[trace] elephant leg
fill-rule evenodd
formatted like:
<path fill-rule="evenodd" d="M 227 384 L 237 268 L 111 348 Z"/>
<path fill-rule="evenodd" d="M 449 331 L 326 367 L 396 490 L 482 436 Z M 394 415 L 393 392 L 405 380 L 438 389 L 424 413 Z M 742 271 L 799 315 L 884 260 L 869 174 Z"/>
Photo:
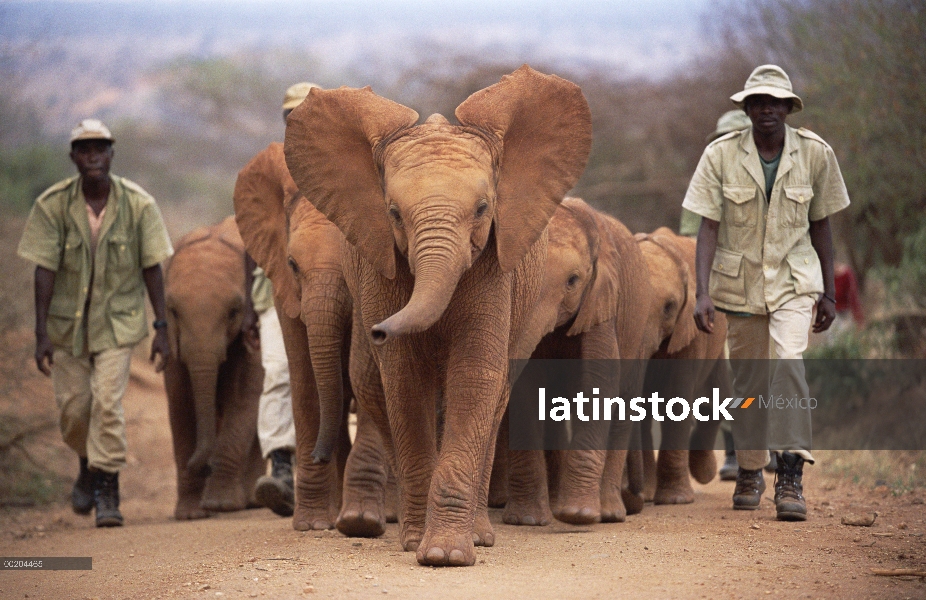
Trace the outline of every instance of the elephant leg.
<path fill-rule="evenodd" d="M 429 488 L 437 457 L 436 399 L 433 392 L 439 388 L 433 374 L 428 374 L 427 361 L 406 361 L 401 359 L 390 363 L 402 365 L 401 373 L 382 373 L 383 387 L 378 399 L 375 393 L 370 396 L 357 390 L 357 396 L 364 410 L 369 410 L 380 431 L 387 448 L 392 447 L 401 496 L 400 525 L 400 541 L 405 551 L 417 551 L 425 534 Z M 395 340 L 392 344 L 401 345 L 403 341 Z"/>
<path fill-rule="evenodd" d="M 548 482 L 544 450 L 508 450 L 509 474 L 508 484 L 509 497 L 503 513 L 503 523 L 513 525 L 544 526 L 550 524 L 553 516 L 549 504 Z"/>
<path fill-rule="evenodd" d="M 560 479 L 557 508 L 553 515 L 559 520 L 571 524 L 587 524 L 600 522 L 602 518 L 601 491 L 600 485 L 605 465 L 606 450 L 571 450 L 563 453 L 565 460 L 560 469 Z"/>
<path fill-rule="evenodd" d="M 689 467 L 691 475 L 701 484 L 709 483 L 717 474 L 717 462 L 714 449 L 718 432 L 720 428 L 720 422 L 711 420 L 706 422 L 696 421 L 690 442 Z M 714 386 L 720 390 L 720 397 L 726 397 L 732 395 L 732 385 L 729 369 L 725 360 L 721 357 L 715 360 L 706 378 L 706 383 L 701 389 L 701 393 L 694 392 L 693 396 L 708 395 Z"/>
<path fill-rule="evenodd" d="M 500 430 L 504 425 L 510 390 L 505 385 L 502 392 L 502 398 L 498 405 L 494 421 L 494 430 L 489 438 L 489 442 L 496 441 L 486 445 L 486 451 L 484 461 L 481 469 L 482 477 L 473 529 L 473 541 L 475 546 L 492 547 L 495 541 L 495 533 L 490 521 L 488 512 L 490 488 L 492 479 L 495 454 Z"/>
<path fill-rule="evenodd" d="M 490 478 L 489 490 L 487 503 L 490 508 L 503 508 L 508 500 L 508 481 L 509 477 L 508 448 L 509 433 L 508 428 L 508 415 L 506 411 L 499 429 L 496 440 L 492 470 Z"/>
<path fill-rule="evenodd" d="M 627 515 L 639 514 L 643 510 L 645 503 L 643 492 L 644 483 L 644 474 L 643 453 L 638 450 L 629 450 L 627 456 L 627 461 L 624 479 L 621 491 L 622 500 L 625 506 Z"/>
<path fill-rule="evenodd" d="M 177 501 L 173 516 L 178 520 L 205 518 L 209 516 L 209 512 L 199 506 L 206 477 L 201 472 L 193 473 L 186 466 L 196 447 L 194 400 L 185 367 L 178 359 L 172 357 L 165 369 L 165 384 L 168 400 L 169 419 L 171 430 L 177 477 Z"/>
<path fill-rule="evenodd" d="M 255 436 L 252 442 L 251 449 L 246 459 L 245 468 L 242 474 L 242 485 L 247 497 L 247 508 L 258 508 L 262 506 L 256 500 L 254 493 L 257 480 L 266 473 L 266 462 L 263 458 L 261 451 L 259 439 Z"/>
<path fill-rule="evenodd" d="M 337 509 L 332 499 L 338 495 L 337 467 L 332 463 L 315 463 L 311 455 L 319 430 L 320 412 L 315 378 L 311 363 L 305 326 L 300 319 L 288 317 L 284 311 L 277 309 L 289 365 L 294 427 L 296 432 L 295 475 L 295 502 L 293 518 L 293 528 L 299 531 L 333 529 Z"/>
<path fill-rule="evenodd" d="M 691 430 L 691 420 L 677 422 L 667 419 L 661 423 L 662 437 L 656 468 L 657 483 L 653 501 L 657 504 L 687 504 L 694 502 L 694 493 L 690 480 L 688 469 L 688 442 Z"/>
<path fill-rule="evenodd" d="M 606 454 L 605 465 L 601 483 L 601 522 L 625 522 L 627 511 L 623 501 L 621 490 L 626 462 L 627 462 L 628 450 L 609 450 Z"/>
<path fill-rule="evenodd" d="M 261 366 L 250 355 L 242 343 L 237 341 L 229 350 L 228 358 L 220 370 L 219 377 L 218 396 L 222 411 L 221 420 L 210 464 L 213 470 L 207 479 L 200 506 L 207 510 L 221 512 L 241 510 L 246 507 L 251 490 L 245 490 L 242 484 L 242 475 L 245 471 L 253 440 L 256 436 L 256 427 L 261 378 L 257 376 Z"/>
<path fill-rule="evenodd" d="M 385 515 L 387 523 L 397 523 L 399 519 L 398 515 L 400 511 L 401 497 L 396 474 L 396 468 L 387 460 L 386 469 L 387 467 L 387 475 L 385 495 Z"/>
<path fill-rule="evenodd" d="M 338 531 L 349 537 L 378 537 L 384 533 L 386 520 L 385 507 L 385 488 L 387 479 L 386 460 L 382 447 L 380 436 L 375 424 L 363 406 L 357 406 L 357 433 L 346 466 L 343 490 L 343 504 L 336 525 Z"/>
<path fill-rule="evenodd" d="M 495 438 L 507 399 L 508 331 L 500 331 L 495 315 L 471 315 L 469 327 L 457 332 L 450 346 L 446 373 L 444 427 L 440 454 L 430 482 L 425 533 L 415 557 L 420 564 L 440 566 L 462 566 L 475 564 L 474 524 L 481 495 L 487 500 L 489 457 L 494 450 Z M 510 302 L 510 295 L 501 294 L 497 288 L 493 297 L 487 293 L 484 302 Z"/>

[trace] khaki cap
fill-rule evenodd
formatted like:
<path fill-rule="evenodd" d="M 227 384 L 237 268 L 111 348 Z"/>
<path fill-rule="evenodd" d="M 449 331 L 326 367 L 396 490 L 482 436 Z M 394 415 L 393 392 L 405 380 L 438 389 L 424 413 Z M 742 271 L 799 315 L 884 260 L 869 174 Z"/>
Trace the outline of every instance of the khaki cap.
<path fill-rule="evenodd" d="M 747 80 L 744 90 L 733 95 L 731 99 L 736 106 L 743 108 L 745 98 L 751 95 L 767 94 L 777 98 L 785 99 L 789 98 L 793 99 L 793 105 L 790 112 L 795 113 L 801 111 L 803 107 L 802 99 L 793 93 L 791 81 L 785 71 L 776 65 L 761 65 L 755 69 Z"/>
<path fill-rule="evenodd" d="M 290 86 L 286 91 L 282 108 L 284 110 L 293 109 L 300 105 L 307 96 L 312 88 L 317 88 L 322 89 L 317 84 L 305 82 L 301 82 Z"/>
<path fill-rule="evenodd" d="M 751 127 L 751 121 L 744 111 L 740 109 L 734 109 L 725 113 L 718 119 L 715 131 L 708 136 L 706 141 L 710 142 L 730 132 L 737 131 Z"/>
<path fill-rule="evenodd" d="M 72 130 L 70 140 L 71 143 L 83 140 L 107 140 L 114 143 L 114 139 L 110 131 L 100 120 L 91 118 L 82 120 L 77 127 Z"/>

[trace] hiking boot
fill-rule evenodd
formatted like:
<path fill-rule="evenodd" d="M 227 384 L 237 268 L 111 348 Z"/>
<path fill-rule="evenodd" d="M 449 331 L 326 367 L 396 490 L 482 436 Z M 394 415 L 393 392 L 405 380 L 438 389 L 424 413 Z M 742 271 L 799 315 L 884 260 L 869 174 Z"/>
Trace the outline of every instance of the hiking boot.
<path fill-rule="evenodd" d="M 123 518 L 119 510 L 119 474 L 96 471 L 95 476 L 95 491 L 94 495 L 96 514 L 96 527 L 102 527 L 123 526 Z"/>
<path fill-rule="evenodd" d="M 255 489 L 255 497 L 258 503 L 270 509 L 277 515 L 287 517 L 292 516 L 294 509 L 294 483 L 292 465 L 292 452 L 280 449 L 270 452 L 271 466 L 271 474 L 258 479 Z"/>
<path fill-rule="evenodd" d="M 737 479 L 739 468 L 735 452 L 730 452 L 725 455 L 725 460 L 719 471 L 719 479 L 725 481 L 732 481 Z"/>
<path fill-rule="evenodd" d="M 766 489 L 766 485 L 763 476 L 762 469 L 748 470 L 739 467 L 736 481 L 736 485 L 733 496 L 733 508 L 737 510 L 755 510 L 759 508 L 762 495 Z"/>
<path fill-rule="evenodd" d="M 79 475 L 73 486 L 71 499 L 73 511 L 77 514 L 82 515 L 87 515 L 94 509 L 94 475 L 89 471 L 88 464 L 88 460 L 85 456 L 80 458 L 80 470 Z"/>
<path fill-rule="evenodd" d="M 778 465 L 778 456 L 777 452 L 770 452 L 770 459 L 768 464 L 764 468 L 766 472 L 771 473 L 776 473 Z"/>
<path fill-rule="evenodd" d="M 799 455 L 784 451 L 780 456 L 777 465 L 775 485 L 775 502 L 778 521 L 803 521 L 807 518 L 805 500 L 802 495 L 802 471 L 804 460 Z"/>

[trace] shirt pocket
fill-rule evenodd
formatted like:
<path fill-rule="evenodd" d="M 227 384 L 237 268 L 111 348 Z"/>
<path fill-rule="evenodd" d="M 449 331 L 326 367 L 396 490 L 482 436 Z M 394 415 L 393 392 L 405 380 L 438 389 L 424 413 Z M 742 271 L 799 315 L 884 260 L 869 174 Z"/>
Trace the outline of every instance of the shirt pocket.
<path fill-rule="evenodd" d="M 758 216 L 758 205 L 756 187 L 749 185 L 723 184 L 722 189 L 725 200 L 724 205 L 725 216 L 730 224 L 740 227 L 753 227 L 757 224 Z"/>
<path fill-rule="evenodd" d="M 79 233 L 72 231 L 66 236 L 62 254 L 61 267 L 64 271 L 79 273 L 82 269 L 84 256 L 83 255 L 84 250 L 82 238 Z"/>
<path fill-rule="evenodd" d="M 818 256 L 813 247 L 792 250 L 785 258 L 790 268 L 794 287 L 796 295 L 823 293 L 824 289 L 821 265 Z"/>
<path fill-rule="evenodd" d="M 786 226 L 794 228 L 805 228 L 809 226 L 809 221 L 808 217 L 810 201 L 814 194 L 811 186 L 803 185 L 792 185 L 784 187 L 785 199 L 782 203 L 782 221 Z"/>
<path fill-rule="evenodd" d="M 107 239 L 107 271 L 114 273 L 124 273 L 138 268 L 137 245 L 123 232 L 115 232 Z"/>
<path fill-rule="evenodd" d="M 742 306 L 746 304 L 745 287 L 745 277 L 743 273 L 743 254 L 717 247 L 715 255 L 709 285 L 709 293 L 711 298 L 716 301 L 731 305 Z"/>

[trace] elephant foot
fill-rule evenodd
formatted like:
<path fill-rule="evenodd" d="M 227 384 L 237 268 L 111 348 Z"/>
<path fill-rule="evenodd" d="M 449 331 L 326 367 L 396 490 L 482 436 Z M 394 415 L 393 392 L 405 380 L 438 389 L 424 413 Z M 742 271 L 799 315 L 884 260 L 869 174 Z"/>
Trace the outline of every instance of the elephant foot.
<path fill-rule="evenodd" d="M 601 521 L 601 512 L 588 506 L 582 507 L 571 505 L 567 505 L 558 511 L 554 515 L 557 520 L 567 523 L 577 525 L 583 525 L 597 523 Z"/>
<path fill-rule="evenodd" d="M 472 566 L 476 560 L 475 548 L 471 534 L 462 534 L 426 535 L 417 549 L 416 558 L 419 564 L 427 566 Z"/>
<path fill-rule="evenodd" d="M 241 484 L 237 481 L 229 483 L 216 482 L 213 478 L 207 479 L 199 505 L 201 509 L 213 512 L 230 512 L 244 510 L 247 505 L 247 496 Z"/>
<path fill-rule="evenodd" d="M 198 502 L 188 501 L 190 502 L 178 502 L 175 508 L 174 517 L 177 520 L 190 520 L 207 518 L 210 516 L 210 512 L 200 507 Z"/>
<path fill-rule="evenodd" d="M 642 493 L 635 493 L 630 490 L 625 488 L 621 492 L 622 499 L 627 515 L 640 514 L 643 510 L 645 503 Z"/>
<path fill-rule="evenodd" d="M 423 538 L 423 531 L 417 528 L 409 527 L 406 526 L 403 530 L 401 536 L 401 543 L 404 551 L 408 552 L 417 551 Z"/>
<path fill-rule="evenodd" d="M 483 513 L 483 511 L 478 511 L 475 519 L 472 538 L 475 546 L 490 547 L 494 546 L 495 540 L 495 535 L 494 530 L 490 522 L 487 511 Z"/>
<path fill-rule="evenodd" d="M 619 493 L 615 495 L 610 495 L 602 500 L 601 511 L 601 522 L 608 523 L 620 523 L 625 522 L 628 512 Z"/>
<path fill-rule="evenodd" d="M 657 489 L 654 498 L 654 504 L 660 505 L 677 504 L 688 504 L 694 502 L 694 492 L 686 475 L 684 480 L 669 482 L 665 484 L 661 484 Z"/>
<path fill-rule="evenodd" d="M 504 508 L 509 500 L 507 489 L 501 489 L 490 487 L 488 499 L 488 506 L 491 508 Z"/>
<path fill-rule="evenodd" d="M 328 513 L 327 509 L 323 510 L 313 509 L 306 507 L 297 505 L 294 510 L 293 519 L 293 528 L 298 531 L 322 530 L 326 530 L 334 528 L 334 524 Z"/>
<path fill-rule="evenodd" d="M 509 498 L 503 513 L 503 522 L 510 525 L 537 526 L 544 526 L 549 525 L 552 521 L 553 515 L 547 502 L 542 500 L 528 501 L 520 501 Z"/>
<path fill-rule="evenodd" d="M 384 533 L 386 520 L 383 507 L 374 501 L 352 502 L 344 506 L 337 520 L 336 529 L 347 537 L 378 537 Z"/>
<path fill-rule="evenodd" d="M 692 477 L 700 484 L 706 484 L 713 480 L 717 472 L 717 462 L 715 454 L 713 450 L 691 450 L 689 453 L 689 470 Z"/>
<path fill-rule="evenodd" d="M 584 525 L 601 522 L 601 511 L 600 498 L 584 498 L 582 497 L 574 498 L 565 497 L 560 499 L 554 513 L 556 519 L 563 522 L 576 525 Z M 596 495 L 598 491 L 596 488 Z"/>

